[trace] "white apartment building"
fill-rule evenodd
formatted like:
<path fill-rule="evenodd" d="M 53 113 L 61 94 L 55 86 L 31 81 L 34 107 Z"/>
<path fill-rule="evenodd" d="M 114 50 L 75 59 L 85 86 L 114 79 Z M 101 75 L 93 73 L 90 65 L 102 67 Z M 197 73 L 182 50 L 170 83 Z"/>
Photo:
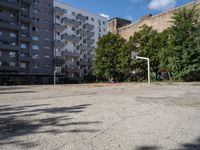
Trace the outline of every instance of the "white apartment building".
<path fill-rule="evenodd" d="M 106 34 L 107 34 L 108 30 L 107 19 L 99 15 L 94 14 L 87 11 L 76 8 L 62 2 L 54 1 L 54 38 L 55 44 L 54 42 L 55 58 L 56 64 L 55 68 L 57 72 L 62 75 L 67 75 L 68 77 L 83 78 L 84 76 L 88 76 L 93 75 L 93 63 L 95 51 L 96 44 L 99 38 Z"/>

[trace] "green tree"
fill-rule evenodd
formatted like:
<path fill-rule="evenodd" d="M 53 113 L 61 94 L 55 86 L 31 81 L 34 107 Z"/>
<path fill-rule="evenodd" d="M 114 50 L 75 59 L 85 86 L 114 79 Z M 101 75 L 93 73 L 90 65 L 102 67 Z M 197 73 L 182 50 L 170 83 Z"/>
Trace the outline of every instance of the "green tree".
<path fill-rule="evenodd" d="M 139 53 L 140 56 L 146 57 L 150 58 L 151 67 L 151 71 L 152 71 L 157 75 L 159 68 L 160 61 L 159 60 L 159 53 L 161 50 L 162 46 L 162 42 L 159 34 L 156 29 L 155 31 L 153 28 L 146 25 L 141 26 L 141 30 L 135 33 L 134 34 L 134 35 L 130 37 L 128 44 L 129 49 L 131 49 L 131 51 L 135 51 Z M 146 79 L 147 68 L 147 65 L 145 61 L 141 60 L 132 60 L 134 61 L 133 64 L 134 69 L 136 70 L 145 76 Z"/>
<path fill-rule="evenodd" d="M 126 42 L 125 39 L 124 39 L 118 35 L 112 33 L 108 33 L 108 34 L 104 36 L 98 41 L 96 50 L 95 59 L 94 71 L 97 78 L 105 78 L 109 80 L 113 79 L 114 81 L 114 82 L 119 80 L 122 75 L 121 76 L 120 65 L 120 56 L 123 45 L 125 45 Z"/>
<path fill-rule="evenodd" d="M 174 79 L 190 81 L 193 80 L 199 80 L 200 78 L 200 44 L 199 46 L 200 40 L 200 17 L 199 10 L 195 7 L 191 8 L 193 9 L 188 9 L 184 8 L 177 12 L 172 16 L 172 22 L 171 20 L 172 25 L 169 29 L 169 37 L 167 41 L 167 48 L 163 53 L 163 57 L 166 59 L 162 59 L 162 63 L 165 68 L 169 71 L 173 78 Z"/>

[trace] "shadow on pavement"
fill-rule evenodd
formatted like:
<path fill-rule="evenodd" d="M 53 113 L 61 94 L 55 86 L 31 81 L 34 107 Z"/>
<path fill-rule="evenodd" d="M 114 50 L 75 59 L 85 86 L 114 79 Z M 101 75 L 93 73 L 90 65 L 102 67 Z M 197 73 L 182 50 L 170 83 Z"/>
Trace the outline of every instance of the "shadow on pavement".
<path fill-rule="evenodd" d="M 193 141 L 195 142 L 188 143 L 184 143 L 179 145 L 180 148 L 176 149 L 170 149 L 173 150 L 200 150 L 200 137 L 197 139 Z M 135 149 L 133 150 L 161 150 L 162 148 L 161 147 L 153 146 L 142 146 L 138 147 Z"/>
<path fill-rule="evenodd" d="M 99 131 L 95 129 L 87 129 L 87 125 L 95 124 L 99 124 L 102 122 L 96 121 L 72 122 L 73 118 L 67 116 L 73 113 L 75 114 L 83 112 L 88 107 L 92 105 L 90 104 L 79 105 L 68 107 L 52 107 L 48 104 L 42 104 L 40 105 L 33 105 L 21 106 L 13 107 L 8 105 L 4 105 L 0 106 L 0 145 L 3 146 L 13 144 L 16 146 L 21 146 L 24 148 L 26 148 L 38 146 L 38 143 L 25 141 L 18 141 L 19 137 L 23 136 L 27 136 L 37 134 L 52 134 L 54 135 L 64 133 L 77 133 L 86 132 L 91 133 Z M 42 114 L 46 114 L 43 117 Z M 66 129 L 67 126 L 70 129 Z"/>

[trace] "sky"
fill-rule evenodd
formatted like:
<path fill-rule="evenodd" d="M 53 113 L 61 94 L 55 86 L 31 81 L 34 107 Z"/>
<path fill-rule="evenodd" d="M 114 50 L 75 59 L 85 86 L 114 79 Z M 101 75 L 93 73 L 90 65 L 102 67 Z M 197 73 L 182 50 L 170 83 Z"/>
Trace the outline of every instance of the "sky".
<path fill-rule="evenodd" d="M 193 1 L 194 0 L 60 0 L 58 1 L 64 2 L 75 7 L 83 9 L 93 13 L 100 14 L 111 19 L 115 17 L 118 17 L 131 20 L 132 21 L 137 21 L 143 16 L 147 14 L 151 14 L 155 15 L 162 12 Z"/>

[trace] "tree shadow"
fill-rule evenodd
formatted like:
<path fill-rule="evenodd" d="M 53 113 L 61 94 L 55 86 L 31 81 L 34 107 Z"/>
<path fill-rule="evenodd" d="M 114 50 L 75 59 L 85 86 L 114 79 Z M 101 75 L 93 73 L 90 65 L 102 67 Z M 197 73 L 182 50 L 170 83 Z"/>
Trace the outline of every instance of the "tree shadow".
<path fill-rule="evenodd" d="M 38 146 L 38 144 L 34 142 L 22 141 L 18 141 L 19 137 L 37 134 L 51 134 L 56 135 L 54 134 L 69 133 L 76 133 L 85 132 L 89 133 L 98 132 L 98 130 L 94 129 L 86 129 L 87 125 L 98 124 L 102 122 L 96 121 L 82 121 L 78 122 L 71 121 L 74 119 L 68 116 L 73 113 L 75 114 L 83 112 L 87 107 L 91 106 L 91 104 L 78 105 L 69 107 L 52 107 L 48 104 L 42 104 L 40 105 L 36 105 L 18 106 L 16 107 L 8 105 L 4 105 L 0 106 L 0 145 L 6 146 L 12 144 L 16 146 L 21 146 L 26 148 Z M 67 126 L 70 129 L 66 129 Z M 72 128 L 77 127 L 74 129 Z"/>
<path fill-rule="evenodd" d="M 199 138 L 190 143 L 184 143 L 179 145 L 180 148 L 176 149 L 170 149 L 173 150 L 200 150 L 200 136 Z M 135 149 L 133 150 L 160 150 L 163 148 L 156 146 L 141 146 L 139 147 L 138 147 Z"/>

